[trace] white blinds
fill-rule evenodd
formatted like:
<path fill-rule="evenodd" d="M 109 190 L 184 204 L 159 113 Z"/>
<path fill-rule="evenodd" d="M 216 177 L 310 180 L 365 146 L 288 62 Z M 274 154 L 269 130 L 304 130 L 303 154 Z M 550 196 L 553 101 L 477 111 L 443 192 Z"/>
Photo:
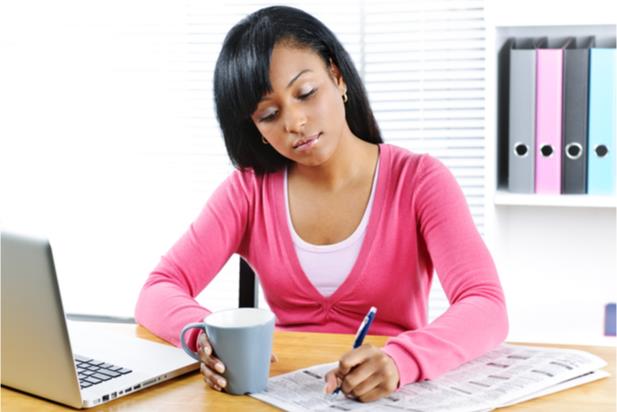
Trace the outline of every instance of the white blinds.
<path fill-rule="evenodd" d="M 3 225 L 42 229 L 52 238 L 67 311 L 131 315 L 137 294 L 149 271 L 195 217 L 216 185 L 231 172 L 214 112 L 212 94 L 213 67 L 225 34 L 241 17 L 271 2 L 230 0 L 216 3 L 201 1 L 89 1 L 65 0 L 57 2 L 31 1 L 3 3 L 0 19 L 3 56 L 0 104 L 7 121 L 1 122 Z M 456 176 L 465 193 L 478 227 L 483 230 L 484 13 L 482 0 L 380 1 L 318 1 L 284 2 L 312 13 L 329 26 L 346 46 L 363 77 L 385 140 L 418 152 L 428 152 L 443 160 Z M 237 259 L 233 259 L 198 299 L 215 310 L 237 305 Z M 431 319 L 448 305 L 439 290 L 431 300 Z M 83 291 L 94 287 L 99 293 L 84 298 Z M 110 307 L 109 296 L 115 296 Z"/>
<path fill-rule="evenodd" d="M 454 173 L 466 196 L 477 225 L 483 230 L 484 156 L 484 81 L 485 25 L 482 1 L 434 1 L 394 1 L 366 2 L 364 74 L 373 108 L 384 135 L 385 140 L 417 152 L 428 152 L 442 160 Z"/>

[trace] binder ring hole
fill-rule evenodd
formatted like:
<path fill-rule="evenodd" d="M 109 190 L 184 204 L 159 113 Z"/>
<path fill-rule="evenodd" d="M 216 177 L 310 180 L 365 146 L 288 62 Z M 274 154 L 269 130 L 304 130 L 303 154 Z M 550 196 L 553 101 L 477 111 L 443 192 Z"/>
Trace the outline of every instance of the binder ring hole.
<path fill-rule="evenodd" d="M 527 145 L 519 142 L 515 144 L 514 148 L 514 152 L 517 156 L 521 157 L 525 157 L 529 153 L 529 149 Z"/>
<path fill-rule="evenodd" d="M 546 145 L 542 145 L 540 150 L 543 157 L 547 157 L 547 158 L 552 156 L 554 151 L 552 146 L 549 144 L 544 144 Z"/>
<path fill-rule="evenodd" d="M 566 154 L 569 159 L 575 160 L 581 157 L 583 151 L 582 146 L 578 143 L 571 143 L 566 146 Z"/>
<path fill-rule="evenodd" d="M 605 157 L 608 153 L 609 151 L 606 145 L 597 145 L 594 150 L 596 154 L 599 158 L 601 158 Z"/>

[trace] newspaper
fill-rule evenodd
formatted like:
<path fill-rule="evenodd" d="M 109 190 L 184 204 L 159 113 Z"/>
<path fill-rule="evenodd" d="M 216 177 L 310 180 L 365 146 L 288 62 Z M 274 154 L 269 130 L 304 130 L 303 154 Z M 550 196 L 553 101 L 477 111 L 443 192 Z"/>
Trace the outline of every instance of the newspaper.
<path fill-rule="evenodd" d="M 447 411 L 452 412 L 472 412 L 489 411 L 499 407 L 503 407 L 609 376 L 607 372 L 599 369 L 607 365 L 605 361 L 595 355 L 577 350 L 516 346 L 504 344 L 496 349 L 432 381 L 423 381 L 407 385 L 389 396 L 370 403 L 362 403 L 342 395 L 327 395 L 323 393 L 325 374 L 335 367 L 336 363 L 318 365 L 270 378 L 266 391 L 249 395 L 255 398 L 288 411 L 392 411 L 431 412 Z"/>

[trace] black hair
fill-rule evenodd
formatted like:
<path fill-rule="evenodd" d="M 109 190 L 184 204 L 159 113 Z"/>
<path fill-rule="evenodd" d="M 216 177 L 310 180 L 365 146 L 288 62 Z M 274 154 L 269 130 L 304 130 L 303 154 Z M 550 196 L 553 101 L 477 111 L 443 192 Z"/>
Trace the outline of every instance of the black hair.
<path fill-rule="evenodd" d="M 216 64 L 214 76 L 214 94 L 217 114 L 228 154 L 234 166 L 241 169 L 250 168 L 259 174 L 277 171 L 291 162 L 269 145 L 264 144 L 260 133 L 251 118 L 260 100 L 272 90 L 269 78 L 270 60 L 274 46 L 279 42 L 284 41 L 295 47 L 305 47 L 317 53 L 329 68 L 332 62 L 338 67 L 347 87 L 348 100 L 345 104 L 346 119 L 351 132 L 363 140 L 373 143 L 383 143 L 381 135 L 369 103 L 363 83 L 349 55 L 333 33 L 320 21 L 302 10 L 285 6 L 274 6 L 261 9 L 247 16 L 233 27 L 226 36 Z"/>

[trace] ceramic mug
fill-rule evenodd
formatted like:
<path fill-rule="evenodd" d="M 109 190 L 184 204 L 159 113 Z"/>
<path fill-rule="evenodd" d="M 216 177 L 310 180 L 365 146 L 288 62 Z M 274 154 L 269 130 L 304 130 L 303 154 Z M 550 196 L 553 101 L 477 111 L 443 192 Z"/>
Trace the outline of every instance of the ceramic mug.
<path fill-rule="evenodd" d="M 216 356 L 225 364 L 225 370 L 223 375 L 228 383 L 224 389 L 228 393 L 241 395 L 260 392 L 266 390 L 269 373 L 275 318 L 273 313 L 265 309 L 249 308 L 237 308 L 212 313 L 205 318 L 203 322 L 187 324 L 180 333 L 180 340 L 183 348 L 188 355 L 199 361 L 201 360 L 198 353 L 192 351 L 188 346 L 184 337 L 186 332 L 194 328 L 202 329 L 206 334 Z"/>

